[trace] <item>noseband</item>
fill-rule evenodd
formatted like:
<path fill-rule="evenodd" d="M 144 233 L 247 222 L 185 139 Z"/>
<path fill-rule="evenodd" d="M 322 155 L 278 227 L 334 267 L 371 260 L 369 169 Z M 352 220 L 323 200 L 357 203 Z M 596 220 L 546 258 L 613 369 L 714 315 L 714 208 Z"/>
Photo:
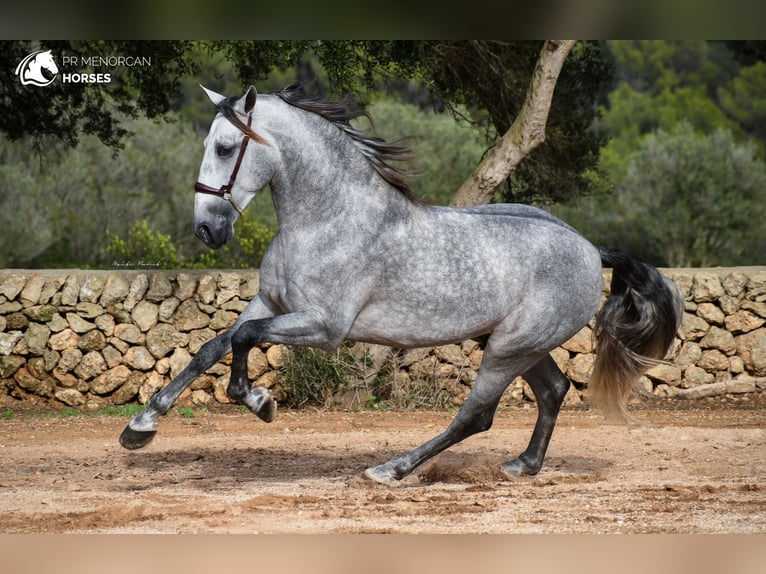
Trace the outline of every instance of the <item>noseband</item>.
<path fill-rule="evenodd" d="M 198 181 L 194 185 L 195 192 L 208 194 L 217 196 L 229 202 L 241 216 L 244 210 L 234 201 L 231 191 L 234 184 L 250 139 L 245 133 L 234 168 L 230 176 L 228 183 L 217 189 L 206 185 Z M 250 129 L 252 120 L 252 115 L 248 115 L 247 128 Z"/>

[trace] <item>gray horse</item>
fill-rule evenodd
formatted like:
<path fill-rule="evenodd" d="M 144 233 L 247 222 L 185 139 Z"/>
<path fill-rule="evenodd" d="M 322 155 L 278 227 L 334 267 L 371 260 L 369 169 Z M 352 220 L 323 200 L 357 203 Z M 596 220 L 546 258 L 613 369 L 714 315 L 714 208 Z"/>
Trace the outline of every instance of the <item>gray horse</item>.
<path fill-rule="evenodd" d="M 501 465 L 506 476 L 533 475 L 540 471 L 561 404 L 571 384 L 548 353 L 578 332 L 597 313 L 602 291 L 602 265 L 614 268 L 610 294 L 595 322 L 597 356 L 591 386 L 591 402 L 625 416 L 625 399 L 635 381 L 652 362 L 665 356 L 678 327 L 682 309 L 678 289 L 654 268 L 621 251 L 596 248 L 570 226 L 541 210 L 526 205 L 498 204 L 458 209 L 425 205 L 408 190 L 404 172 L 390 163 L 411 157 L 405 146 L 370 137 L 350 125 L 350 119 L 367 114 L 349 100 L 330 102 L 307 96 L 296 86 L 257 98 L 253 86 L 241 97 L 227 97 L 205 90 L 218 111 L 208 134 L 196 189 L 194 233 L 211 248 L 219 248 L 234 236 L 234 222 L 259 190 L 270 184 L 279 230 L 264 256 L 260 272 L 260 290 L 230 329 L 204 345 L 183 372 L 150 400 L 145 410 L 132 419 L 119 439 L 124 448 L 143 448 L 155 435 L 158 416 L 165 414 L 192 381 L 226 354 L 233 352 L 228 395 L 268 422 L 274 419 L 277 406 L 267 389 L 252 386 L 247 376 L 247 354 L 253 346 L 266 342 L 335 349 L 346 339 L 405 348 L 441 345 L 478 337 L 486 341 L 480 372 L 465 403 L 444 432 L 414 450 L 365 471 L 367 478 L 390 485 L 435 455 L 467 437 L 490 428 L 501 395 L 515 376 L 523 375 L 537 398 L 538 416 L 529 446 L 520 456 Z"/>

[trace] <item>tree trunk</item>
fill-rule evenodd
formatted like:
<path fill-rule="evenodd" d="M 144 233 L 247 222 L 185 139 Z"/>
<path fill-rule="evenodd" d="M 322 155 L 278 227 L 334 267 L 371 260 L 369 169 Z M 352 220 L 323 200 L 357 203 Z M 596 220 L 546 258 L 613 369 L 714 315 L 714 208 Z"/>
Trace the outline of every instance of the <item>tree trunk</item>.
<path fill-rule="evenodd" d="M 492 198 L 496 189 L 528 154 L 545 140 L 545 128 L 555 86 L 564 61 L 574 46 L 575 40 L 547 40 L 541 50 L 524 103 L 514 123 L 471 175 L 461 186 L 451 202 L 452 206 L 463 207 L 488 203 Z"/>

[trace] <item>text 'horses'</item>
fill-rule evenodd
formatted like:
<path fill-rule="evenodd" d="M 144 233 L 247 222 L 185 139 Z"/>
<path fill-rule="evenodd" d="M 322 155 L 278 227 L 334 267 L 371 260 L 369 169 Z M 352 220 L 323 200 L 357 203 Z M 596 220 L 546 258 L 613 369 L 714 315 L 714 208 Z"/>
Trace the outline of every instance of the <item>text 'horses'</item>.
<path fill-rule="evenodd" d="M 570 384 L 549 353 L 588 323 L 598 309 L 602 285 L 602 264 L 614 268 L 610 295 L 596 318 L 597 358 L 591 383 L 591 401 L 624 414 L 626 393 L 652 360 L 662 358 L 672 343 L 682 311 L 678 290 L 654 268 L 622 252 L 594 247 L 573 228 L 544 211 L 524 205 L 498 204 L 458 209 L 425 205 L 410 193 L 402 172 L 388 162 L 409 158 L 406 148 L 369 137 L 351 126 L 350 120 L 365 113 L 350 102 L 329 102 L 305 96 L 296 87 L 259 97 L 252 86 L 242 97 L 227 97 L 205 90 L 218 111 L 205 142 L 195 201 L 194 231 L 209 247 L 218 248 L 234 237 L 234 222 L 260 189 L 269 183 L 278 218 L 278 232 L 265 254 L 260 271 L 260 290 L 230 329 L 204 345 L 183 372 L 152 398 L 143 412 L 133 418 L 121 436 L 121 444 L 128 449 L 142 448 L 155 436 L 158 416 L 165 414 L 193 380 L 229 352 L 233 353 L 228 395 L 267 422 L 274 419 L 276 406 L 268 390 L 252 386 L 247 376 L 247 354 L 253 346 L 266 342 L 334 349 L 347 339 L 405 348 L 441 345 L 478 337 L 487 338 L 479 374 L 466 401 L 446 430 L 420 447 L 364 472 L 372 479 L 387 484 L 406 476 L 428 459 L 470 435 L 490 428 L 501 395 L 516 376 L 523 375 L 537 398 L 538 416 L 530 443 L 524 453 L 502 465 L 508 477 L 539 472 L 562 403 Z"/>

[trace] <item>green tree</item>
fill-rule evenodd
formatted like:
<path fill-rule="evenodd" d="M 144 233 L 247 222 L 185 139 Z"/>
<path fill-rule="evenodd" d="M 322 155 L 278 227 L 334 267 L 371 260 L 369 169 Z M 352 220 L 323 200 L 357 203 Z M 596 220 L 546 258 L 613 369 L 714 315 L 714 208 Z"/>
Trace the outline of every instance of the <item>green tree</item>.
<path fill-rule="evenodd" d="M 584 199 L 573 206 L 557 209 L 558 213 L 580 228 L 596 244 L 625 248 L 656 264 L 671 267 L 763 264 L 766 247 L 762 223 L 766 218 L 766 163 L 757 157 L 755 146 L 749 143 L 738 143 L 729 131 L 718 129 L 709 135 L 700 134 L 688 124 L 682 122 L 672 134 L 661 130 L 645 139 L 641 148 L 630 156 L 624 175 L 616 182 L 614 194 Z"/>

